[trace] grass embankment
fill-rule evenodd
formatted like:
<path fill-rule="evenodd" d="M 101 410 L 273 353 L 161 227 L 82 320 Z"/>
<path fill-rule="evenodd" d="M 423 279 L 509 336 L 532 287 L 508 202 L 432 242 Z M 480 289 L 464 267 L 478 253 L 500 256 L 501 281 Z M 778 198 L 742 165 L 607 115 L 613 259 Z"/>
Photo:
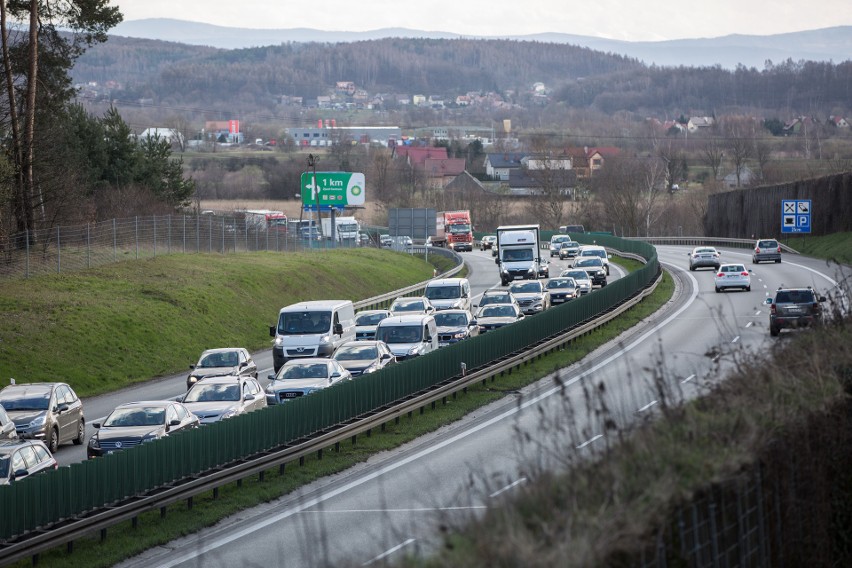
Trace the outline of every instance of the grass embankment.
<path fill-rule="evenodd" d="M 19 382 L 58 380 L 70 383 L 80 396 L 89 396 L 122 388 L 132 383 L 188 369 L 204 349 L 238 344 L 252 351 L 270 347 L 268 331 L 282 306 L 298 301 L 342 298 L 360 300 L 431 278 L 432 268 L 408 254 L 394 254 L 391 261 L 387 250 L 359 249 L 310 253 L 253 253 L 223 256 L 203 254 L 162 256 L 154 259 L 119 263 L 80 272 L 4 281 L 0 291 L 0 379 L 5 383 L 12 376 Z"/>
<path fill-rule="evenodd" d="M 277 469 L 268 471 L 261 482 L 257 477 L 245 479 L 240 489 L 234 484 L 222 488 L 216 500 L 211 493 L 196 497 L 191 510 L 180 504 L 169 507 L 165 518 L 161 518 L 159 511 L 140 515 L 138 529 L 132 529 L 128 522 L 109 529 L 109 537 L 102 543 L 97 535 L 75 541 L 73 555 L 59 548 L 39 556 L 39 566 L 85 567 L 90 568 L 110 566 L 133 555 L 212 525 L 226 516 L 284 495 L 307 483 L 362 462 L 375 453 L 394 448 L 462 418 L 469 413 L 545 376 L 554 371 L 577 362 L 600 345 L 609 341 L 655 312 L 671 298 L 675 286 L 667 273 L 654 293 L 623 316 L 595 331 L 572 342 L 571 348 L 542 357 L 511 373 L 496 378 L 485 386 L 478 384 L 468 388 L 467 394 L 462 394 L 433 409 L 427 406 L 422 415 L 416 413 L 409 419 L 386 423 L 384 432 L 375 431 L 372 436 L 359 435 L 356 445 L 342 444 L 339 452 L 327 450 L 320 461 L 315 455 L 306 458 L 304 465 L 290 464 L 282 476 Z M 613 261 L 631 271 L 642 266 L 638 262 L 620 258 Z M 21 567 L 29 564 L 22 561 Z"/>
<path fill-rule="evenodd" d="M 785 244 L 805 255 L 837 262 L 844 264 L 852 264 L 852 232 L 845 232 L 822 236 L 808 236 L 782 237 L 781 241 Z"/>

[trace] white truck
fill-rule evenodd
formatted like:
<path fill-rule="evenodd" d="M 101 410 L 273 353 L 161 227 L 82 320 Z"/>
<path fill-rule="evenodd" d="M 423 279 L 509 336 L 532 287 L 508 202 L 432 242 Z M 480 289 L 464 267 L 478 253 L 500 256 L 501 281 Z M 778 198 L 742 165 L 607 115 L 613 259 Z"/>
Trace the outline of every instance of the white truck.
<path fill-rule="evenodd" d="M 335 226 L 334 237 L 337 242 L 348 242 L 352 244 L 358 244 L 360 225 L 354 216 L 339 216 L 335 218 Z M 322 231 L 324 238 L 328 239 L 332 239 L 331 222 L 331 217 L 324 217 L 321 219 Z"/>
<path fill-rule="evenodd" d="M 542 262 L 540 246 L 540 225 L 513 225 L 498 227 L 496 232 L 497 238 L 497 257 L 495 261 L 499 268 L 501 282 L 504 287 L 516 279 L 539 279 L 539 268 Z"/>

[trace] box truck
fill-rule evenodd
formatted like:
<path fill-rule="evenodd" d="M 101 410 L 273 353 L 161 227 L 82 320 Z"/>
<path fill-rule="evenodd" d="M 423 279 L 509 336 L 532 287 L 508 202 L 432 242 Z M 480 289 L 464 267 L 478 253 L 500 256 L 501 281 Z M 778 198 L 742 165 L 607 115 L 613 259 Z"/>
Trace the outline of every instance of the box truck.
<path fill-rule="evenodd" d="M 335 224 L 334 239 L 338 242 L 349 242 L 352 244 L 357 244 L 359 236 L 360 226 L 354 216 L 340 216 L 334 218 Z M 324 217 L 321 219 L 322 233 L 325 239 L 332 239 L 331 222 L 331 217 Z"/>
<path fill-rule="evenodd" d="M 469 211 L 465 210 L 459 211 L 444 211 L 436 213 L 436 235 L 429 240 L 433 246 L 447 247 L 456 251 L 473 251 L 473 238 L 471 217 Z"/>
<path fill-rule="evenodd" d="M 501 282 L 503 286 L 516 279 L 539 279 L 539 268 L 542 262 L 540 246 L 540 225 L 514 225 L 498 227 L 496 232 L 497 240 L 497 257 L 495 261 L 499 268 Z"/>

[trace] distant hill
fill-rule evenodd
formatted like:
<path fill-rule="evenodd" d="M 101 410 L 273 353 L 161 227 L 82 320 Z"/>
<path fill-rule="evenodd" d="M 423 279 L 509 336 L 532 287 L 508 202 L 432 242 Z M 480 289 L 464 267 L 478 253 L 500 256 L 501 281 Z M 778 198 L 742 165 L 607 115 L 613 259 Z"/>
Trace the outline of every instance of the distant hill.
<path fill-rule="evenodd" d="M 110 31 L 112 35 L 152 39 L 194 45 L 230 49 L 271 46 L 292 42 L 301 43 L 313 42 L 326 43 L 351 42 L 389 38 L 466 39 L 511 39 L 576 45 L 636 59 L 649 65 L 668 66 L 716 66 L 732 69 L 740 65 L 762 69 L 767 59 L 777 64 L 791 59 L 794 63 L 801 60 L 838 63 L 852 59 L 852 26 L 842 26 L 822 29 L 765 36 L 749 35 L 731 35 L 720 37 L 648 42 L 631 42 L 577 35 L 554 33 L 496 36 L 466 36 L 446 32 L 417 30 L 402 28 L 388 28 L 362 32 L 336 32 L 305 28 L 281 29 L 274 30 L 225 27 L 174 19 L 143 19 L 123 22 Z"/>

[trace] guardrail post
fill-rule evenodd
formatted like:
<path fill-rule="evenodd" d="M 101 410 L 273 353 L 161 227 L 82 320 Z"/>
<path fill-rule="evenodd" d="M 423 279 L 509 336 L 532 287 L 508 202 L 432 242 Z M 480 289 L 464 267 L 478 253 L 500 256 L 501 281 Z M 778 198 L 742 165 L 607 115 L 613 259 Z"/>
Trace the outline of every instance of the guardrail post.
<path fill-rule="evenodd" d="M 318 460 L 322 460 L 323 456 L 323 449 L 321 448 L 317 450 L 317 458 Z"/>
<path fill-rule="evenodd" d="M 192 496 L 191 496 L 187 498 L 187 509 L 190 510 L 193 508 L 194 502 L 194 501 Z"/>
<path fill-rule="evenodd" d="M 57 273 L 61 273 L 61 254 L 60 233 L 60 229 L 61 228 L 57 227 Z"/>
<path fill-rule="evenodd" d="M 72 541 L 68 541 L 66 544 L 66 553 L 69 554 L 73 553 L 74 543 L 73 539 Z"/>
<path fill-rule="evenodd" d="M 167 511 L 167 507 L 163 506 L 164 507 L 160 507 L 160 517 L 165 519 Z"/>
<path fill-rule="evenodd" d="M 104 542 L 106 540 L 107 536 L 107 530 L 106 528 L 102 528 L 101 530 L 100 528 L 100 542 Z"/>
<path fill-rule="evenodd" d="M 262 483 L 265 481 L 265 470 L 261 470 L 258 474 L 258 480 L 261 484 Z"/>

